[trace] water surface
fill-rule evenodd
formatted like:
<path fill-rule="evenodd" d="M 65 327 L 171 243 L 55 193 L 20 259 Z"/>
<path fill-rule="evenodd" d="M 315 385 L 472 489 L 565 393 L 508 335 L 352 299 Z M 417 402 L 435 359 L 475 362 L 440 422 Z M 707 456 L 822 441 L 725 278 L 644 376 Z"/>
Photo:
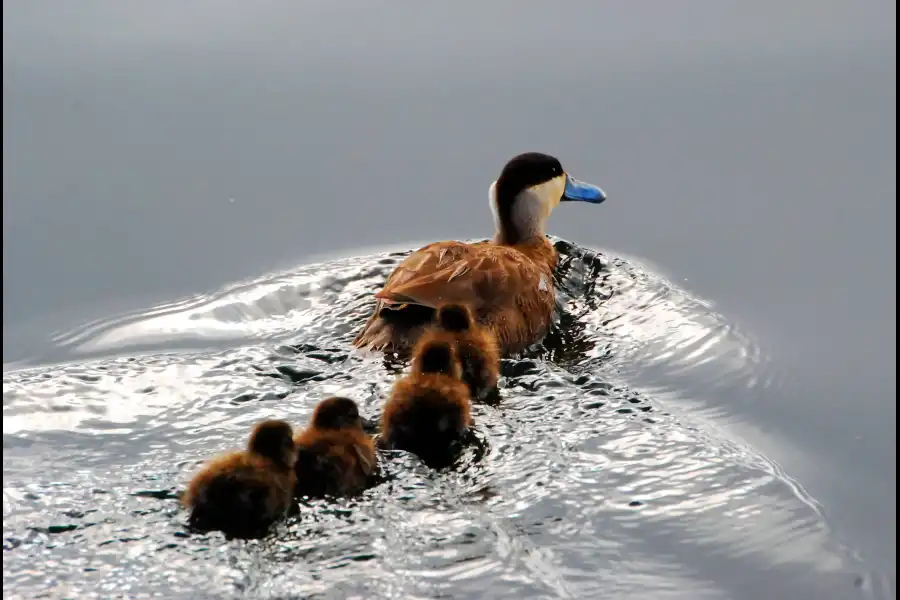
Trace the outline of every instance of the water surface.
<path fill-rule="evenodd" d="M 316 401 L 333 393 L 359 398 L 365 414 L 376 416 L 401 366 L 352 349 L 351 340 L 372 305 L 371 296 L 403 252 L 324 263 L 147 313 L 97 324 L 57 340 L 60 346 L 89 357 L 76 363 L 8 372 L 4 378 L 4 589 L 34 596 L 104 590 L 177 596 L 192 588 L 214 596 L 283 597 L 370 595 L 396 597 L 636 597 L 754 598 L 761 593 L 844 599 L 883 584 L 834 533 L 816 501 L 776 463 L 715 425 L 703 409 L 683 410 L 699 399 L 672 384 L 686 377 L 725 397 L 733 390 L 765 390 L 777 374 L 753 339 L 683 291 L 630 260 L 599 255 L 560 243 L 565 255 L 559 270 L 560 322 L 542 346 L 523 358 L 505 361 L 501 404 L 475 408 L 480 446 L 472 447 L 450 471 L 434 472 L 403 452 L 382 455 L 390 480 L 354 500 L 314 503 L 262 542 L 225 542 L 220 534 L 187 535 L 175 495 L 203 459 L 242 440 L 254 422 L 273 415 L 304 423 Z M 160 333 L 194 348 L 214 339 L 225 347 L 218 350 L 164 350 Z"/>
<path fill-rule="evenodd" d="M 860 575 L 859 592 L 894 596 L 896 549 L 895 307 L 896 123 L 895 3 L 849 1 L 630 3 L 570 2 L 552 13 L 530 1 L 436 8 L 402 1 L 385 8 L 306 2 L 158 2 L 138 5 L 94 0 L 67 7 L 22 2 L 3 5 L 4 515 L 9 513 L 3 577 L 25 598 L 57 579 L 87 588 L 126 581 L 147 592 L 214 580 L 216 591 L 243 587 L 277 595 L 307 575 L 292 566 L 305 547 L 314 566 L 349 557 L 358 544 L 377 557 L 402 547 L 391 559 L 357 560 L 348 567 L 409 594 L 474 596 L 485 582 L 552 596 L 604 587 L 611 595 L 641 588 L 729 597 L 767 584 L 775 597 L 844 597 L 844 583 Z M 563 206 L 552 216 L 551 231 L 622 260 L 616 272 L 638 280 L 622 305 L 601 289 L 593 306 L 575 304 L 575 354 L 550 349 L 529 374 L 511 371 L 509 406 L 479 415 L 493 444 L 460 485 L 426 473 L 407 510 L 429 522 L 434 538 L 386 527 L 403 494 L 380 490 L 345 518 L 371 521 L 322 525 L 341 543 L 319 546 L 310 523 L 292 524 L 271 549 L 210 543 L 206 559 L 193 540 L 169 539 L 180 527 L 173 501 L 130 494 L 176 487 L 210 450 L 225 448 L 272 404 L 302 420 L 329 380 L 292 383 L 256 374 L 263 364 L 338 371 L 358 360 L 344 344 L 360 313 L 312 323 L 340 295 L 317 296 L 318 257 L 360 256 L 336 288 L 363 312 L 362 286 L 376 287 L 383 270 L 370 248 L 412 248 L 419 241 L 490 234 L 485 190 L 508 156 L 529 149 L 553 152 L 575 176 L 604 186 L 611 199 L 601 207 Z M 374 363 L 360 362 L 352 380 L 337 381 L 375 410 L 389 378 Z M 422 507 L 487 484 L 504 491 L 465 511 Z M 631 396 L 672 421 L 651 424 L 618 412 Z M 467 547 L 485 572 L 441 570 Z M 583 408 L 591 385 L 613 387 L 603 407 Z M 558 484 L 528 487 L 519 468 Z M 90 523 L 96 526 L 51 535 L 40 528 Z M 284 356 L 278 346 L 295 342 L 315 345 Z M 589 562 L 605 579 L 581 579 Z M 333 362 L 306 356 L 330 350 Z M 144 543 L 106 541 L 144 536 Z"/>

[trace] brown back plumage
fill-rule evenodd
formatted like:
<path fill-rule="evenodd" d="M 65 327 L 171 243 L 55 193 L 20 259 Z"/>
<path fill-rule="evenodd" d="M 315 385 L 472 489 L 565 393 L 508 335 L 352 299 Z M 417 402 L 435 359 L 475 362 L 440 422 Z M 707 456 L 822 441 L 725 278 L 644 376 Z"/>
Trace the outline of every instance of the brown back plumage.
<path fill-rule="evenodd" d="M 321 497 L 326 496 L 348 496 L 358 494 L 369 486 L 376 472 L 377 460 L 373 441 L 363 430 L 356 403 L 346 398 L 334 397 L 321 401 L 315 410 L 308 427 L 293 439 L 298 450 L 295 468 L 297 477 L 296 492 L 298 496 Z"/>
<path fill-rule="evenodd" d="M 183 505 L 190 510 L 189 525 L 192 529 L 203 531 L 220 530 L 230 537 L 259 537 L 265 534 L 273 523 L 283 516 L 291 507 L 295 482 L 293 466 L 295 455 L 291 427 L 286 422 L 271 420 L 258 424 L 250 438 L 247 450 L 228 453 L 211 460 L 192 479 L 182 499 Z"/>
<path fill-rule="evenodd" d="M 353 342 L 357 347 L 394 351 L 404 354 L 409 352 L 433 320 L 437 308 L 448 303 L 468 306 L 479 323 L 495 334 L 500 354 L 507 355 L 520 352 L 543 337 L 549 329 L 555 307 L 555 298 L 552 274 L 557 262 L 557 252 L 545 237 L 515 246 L 486 242 L 470 244 L 453 241 L 433 243 L 413 253 L 398 265 L 376 297 L 377 302 L 375 311 Z"/>
<path fill-rule="evenodd" d="M 500 352 L 496 337 L 490 330 L 478 324 L 469 308 L 464 305 L 448 304 L 441 307 L 437 312 L 437 324 L 446 332 L 454 336 L 462 368 L 462 378 L 469 386 L 473 398 L 484 399 L 496 390 L 500 372 Z"/>
<path fill-rule="evenodd" d="M 414 453 L 431 466 L 440 467 L 452 462 L 458 452 L 462 440 L 471 425 L 469 388 L 461 379 L 462 369 L 451 334 L 438 329 L 425 333 L 417 344 L 414 351 L 411 372 L 396 382 L 382 414 L 382 426 L 381 443 L 386 447 L 404 450 Z"/>

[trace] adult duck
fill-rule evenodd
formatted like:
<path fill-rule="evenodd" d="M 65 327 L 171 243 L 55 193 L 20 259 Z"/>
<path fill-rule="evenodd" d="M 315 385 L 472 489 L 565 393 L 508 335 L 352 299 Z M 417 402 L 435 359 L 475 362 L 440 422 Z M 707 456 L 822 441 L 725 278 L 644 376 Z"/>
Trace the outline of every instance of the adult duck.
<path fill-rule="evenodd" d="M 489 188 L 489 199 L 496 230 L 492 240 L 474 243 L 451 241 L 432 243 L 414 252 L 401 262 L 388 278 L 382 290 L 375 294 L 377 302 L 374 312 L 354 341 L 356 347 L 407 354 L 431 321 L 438 307 L 448 303 L 468 305 L 480 324 L 494 332 L 502 355 L 516 354 L 542 339 L 549 329 L 556 306 L 552 274 L 557 262 L 557 253 L 545 235 L 545 223 L 553 210 L 562 200 L 600 204 L 607 196 L 599 187 L 576 180 L 565 171 L 557 158 L 541 153 L 529 152 L 514 157 L 504 167 L 499 177 Z"/>

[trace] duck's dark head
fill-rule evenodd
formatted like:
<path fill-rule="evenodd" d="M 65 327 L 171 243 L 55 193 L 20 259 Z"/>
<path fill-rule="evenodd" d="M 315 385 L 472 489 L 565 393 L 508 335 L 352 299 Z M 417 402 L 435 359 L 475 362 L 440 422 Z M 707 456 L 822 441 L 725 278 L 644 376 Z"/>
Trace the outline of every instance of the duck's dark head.
<path fill-rule="evenodd" d="M 515 156 L 504 167 L 499 177 L 490 187 L 490 205 L 494 215 L 497 232 L 495 239 L 498 243 L 513 244 L 521 243 L 544 235 L 545 222 L 555 207 L 562 201 L 575 201 L 599 204 L 606 200 L 606 194 L 597 186 L 579 181 L 566 172 L 557 158 L 546 154 L 531 152 Z"/>
<path fill-rule="evenodd" d="M 318 404 L 311 418 L 311 426 L 320 429 L 340 429 L 349 427 L 358 428 L 363 428 L 363 421 L 360 416 L 357 404 L 349 398 L 335 396 L 325 399 Z"/>
<path fill-rule="evenodd" d="M 248 444 L 249 451 L 269 459 L 279 465 L 292 466 L 295 459 L 295 450 L 292 427 L 287 422 L 280 420 L 265 420 L 255 426 Z"/>

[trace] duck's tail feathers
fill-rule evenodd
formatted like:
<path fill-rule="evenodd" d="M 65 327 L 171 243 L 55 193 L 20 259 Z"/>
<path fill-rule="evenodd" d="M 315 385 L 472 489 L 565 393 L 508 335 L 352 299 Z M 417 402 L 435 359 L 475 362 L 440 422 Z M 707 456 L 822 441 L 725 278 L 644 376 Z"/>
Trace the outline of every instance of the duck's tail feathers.
<path fill-rule="evenodd" d="M 407 305 L 400 309 L 385 307 L 384 302 L 379 302 L 374 312 L 353 341 L 354 346 L 361 349 L 376 351 L 395 352 L 407 355 L 415 342 L 434 317 L 434 309 L 417 305 Z"/>
<path fill-rule="evenodd" d="M 472 324 L 472 317 L 470 311 L 465 305 L 459 304 L 448 304 L 441 307 L 438 311 L 437 318 L 441 328 L 449 332 L 460 332 L 468 330 Z"/>

